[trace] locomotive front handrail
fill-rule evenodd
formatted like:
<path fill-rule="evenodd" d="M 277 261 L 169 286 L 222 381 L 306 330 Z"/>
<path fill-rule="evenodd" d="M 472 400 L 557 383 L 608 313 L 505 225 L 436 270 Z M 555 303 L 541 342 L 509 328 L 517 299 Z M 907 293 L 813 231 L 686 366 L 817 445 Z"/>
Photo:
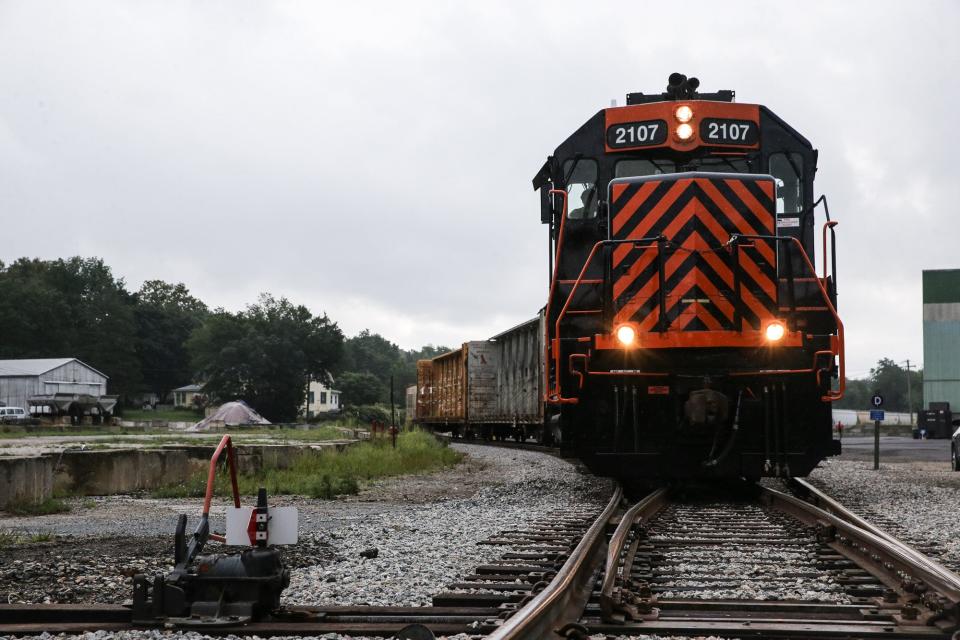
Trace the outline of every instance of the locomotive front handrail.
<path fill-rule="evenodd" d="M 817 365 L 819 358 L 824 355 L 837 356 L 839 368 L 839 388 L 835 391 L 831 389 L 820 399 L 828 403 L 841 399 L 845 392 L 845 345 L 843 324 L 822 281 L 816 277 L 816 270 L 799 239 L 789 236 L 732 234 L 726 245 L 736 249 L 742 240 L 756 240 L 772 242 L 786 242 L 797 247 L 803 260 L 817 285 L 827 309 L 834 319 L 836 328 L 836 340 L 831 340 L 830 350 L 820 350 L 814 353 L 811 369 L 784 369 L 749 372 L 736 372 L 729 375 L 741 376 L 763 374 L 769 375 L 815 373 L 819 384 L 821 372 Z M 635 239 L 611 239 L 598 241 L 593 246 L 555 322 L 555 334 L 552 340 L 547 341 L 546 350 L 553 349 L 553 359 L 556 374 L 552 390 L 549 384 L 549 367 L 545 367 L 547 380 L 548 401 L 560 404 L 576 404 L 579 398 L 563 396 L 560 381 L 561 360 L 560 345 L 560 326 L 572 302 L 579 285 L 583 283 L 587 270 L 601 247 L 609 245 L 657 243 L 643 248 L 656 248 L 661 255 L 666 242 L 662 235 Z M 796 312 L 795 295 L 791 295 L 791 314 Z M 588 363 L 585 372 L 589 375 L 598 375 L 606 373 L 590 370 Z M 648 376 L 664 375 L 657 372 L 642 372 Z M 583 385 L 582 373 L 576 372 L 580 379 L 580 389 Z M 660 294 L 662 304 L 664 292 L 661 285 Z M 663 279 L 663 269 L 659 268 L 659 277 Z M 791 273 L 791 288 L 795 284 Z M 549 353 L 546 362 L 550 362 Z M 573 366 L 571 360 L 567 366 Z M 665 314 L 661 312 L 661 320 Z"/>
<path fill-rule="evenodd" d="M 835 393 L 832 389 L 820 398 L 825 401 L 832 402 L 843 398 L 845 391 L 845 353 L 844 330 L 843 324 L 831 300 L 823 282 L 816 277 L 816 270 L 799 239 L 791 236 L 744 235 L 735 234 L 730 237 L 731 242 L 741 238 L 793 243 L 798 248 L 800 255 L 813 276 L 825 304 L 836 324 L 837 334 L 837 339 L 836 343 L 837 349 L 835 354 L 838 358 L 839 372 L 839 388 Z M 834 353 L 831 349 L 830 353 Z"/>
<path fill-rule="evenodd" d="M 602 240 L 595 243 L 569 293 L 555 323 L 555 338 L 551 341 L 547 341 L 548 349 L 552 349 L 554 353 L 554 362 L 556 375 L 554 387 L 550 396 L 550 401 L 556 403 L 577 403 L 578 398 L 564 398 L 560 388 L 559 374 L 561 365 L 560 344 L 560 324 L 568 309 L 580 284 L 584 281 L 584 277 L 597 252 L 600 247 L 609 245 L 632 244 L 638 245 L 642 243 L 657 242 L 659 248 L 662 235 L 648 238 L 632 239 L 614 239 Z M 549 389 L 549 371 L 546 376 Z M 549 362 L 549 356 L 546 361 Z"/>

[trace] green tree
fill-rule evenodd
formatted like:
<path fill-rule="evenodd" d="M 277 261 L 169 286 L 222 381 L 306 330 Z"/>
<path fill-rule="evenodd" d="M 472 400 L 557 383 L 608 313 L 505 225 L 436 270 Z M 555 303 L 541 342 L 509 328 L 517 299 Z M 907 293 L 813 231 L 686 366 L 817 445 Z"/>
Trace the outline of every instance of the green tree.
<path fill-rule="evenodd" d="M 193 331 L 200 326 L 209 313 L 205 304 L 191 295 L 183 283 L 171 284 L 158 280 L 145 281 L 135 296 L 136 300 L 135 315 L 144 388 L 155 393 L 162 398 L 172 389 L 191 382 L 193 373 L 186 343 Z"/>
<path fill-rule="evenodd" d="M 385 403 L 389 401 L 390 382 L 392 376 L 395 392 L 395 401 L 402 402 L 403 390 L 408 386 L 416 384 L 416 362 L 421 359 L 434 357 L 450 350 L 445 347 L 428 345 L 418 350 L 405 350 L 378 334 L 365 329 L 357 335 L 346 340 L 344 357 L 336 385 L 343 387 L 340 381 L 345 372 L 372 374 L 379 382 L 379 396 L 373 401 Z"/>
<path fill-rule="evenodd" d="M 305 306 L 293 304 L 284 298 L 278 300 L 267 294 L 262 294 L 258 303 L 235 315 L 219 310 L 210 315 L 188 340 L 187 347 L 198 379 L 204 380 L 207 394 L 221 401 L 243 399 L 271 421 L 293 421 L 305 399 L 307 377 L 331 383 L 329 371 L 336 367 L 342 355 L 343 336 L 338 326 L 326 316 L 313 316 Z"/>
<path fill-rule="evenodd" d="M 875 367 L 871 368 L 869 377 L 861 379 L 847 379 L 845 397 L 837 404 L 837 408 L 864 410 L 870 409 L 873 395 L 879 391 L 884 398 L 884 409 L 893 412 L 908 412 L 911 408 L 916 413 L 921 407 L 923 376 L 922 370 L 912 370 L 908 373 L 906 368 L 888 358 L 881 358 Z M 908 375 L 912 402 L 908 402 Z"/>
<path fill-rule="evenodd" d="M 911 404 L 914 411 L 919 409 L 917 398 L 922 395 L 922 371 L 911 371 L 909 383 L 913 402 L 908 403 L 908 374 L 905 368 L 888 358 L 882 358 L 871 371 L 871 379 L 875 391 L 879 391 L 884 397 L 884 409 L 899 412 L 907 412 Z"/>
<path fill-rule="evenodd" d="M 382 401 L 384 394 L 388 392 L 380 380 L 372 374 L 367 372 L 344 372 L 336 379 L 336 386 L 341 392 L 344 404 L 352 406 L 373 404 Z"/>
<path fill-rule="evenodd" d="M 344 357 L 342 367 L 344 371 L 365 372 L 372 374 L 382 382 L 388 381 L 394 367 L 401 357 L 401 351 L 397 345 L 389 341 L 378 334 L 372 333 L 368 329 L 364 329 L 358 335 L 346 340 Z"/>
<path fill-rule="evenodd" d="M 126 396 L 138 390 L 141 378 L 140 362 L 137 353 L 137 340 L 133 296 L 126 290 L 123 280 L 114 277 L 110 268 L 99 258 L 72 258 L 49 261 L 22 258 L 0 270 L 0 297 L 7 302 L 0 313 L 1 354 L 5 357 L 77 357 L 109 376 L 109 391 Z"/>

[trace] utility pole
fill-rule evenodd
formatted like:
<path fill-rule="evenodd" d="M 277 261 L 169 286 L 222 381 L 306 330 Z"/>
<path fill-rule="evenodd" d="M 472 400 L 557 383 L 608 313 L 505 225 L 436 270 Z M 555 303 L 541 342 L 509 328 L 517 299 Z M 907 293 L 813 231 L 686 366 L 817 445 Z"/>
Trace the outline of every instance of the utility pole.
<path fill-rule="evenodd" d="M 907 398 L 909 417 L 909 424 L 913 426 L 912 395 L 912 386 L 910 372 L 911 368 L 910 359 L 905 360 L 907 384 Z"/>

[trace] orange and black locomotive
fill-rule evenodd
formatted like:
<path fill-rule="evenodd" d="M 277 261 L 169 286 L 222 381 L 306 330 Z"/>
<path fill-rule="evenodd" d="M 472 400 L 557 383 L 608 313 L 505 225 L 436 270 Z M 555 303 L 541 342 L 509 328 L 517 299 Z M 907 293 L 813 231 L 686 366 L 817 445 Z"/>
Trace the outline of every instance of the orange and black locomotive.
<path fill-rule="evenodd" d="M 813 200 L 817 152 L 806 138 L 764 106 L 735 103 L 733 92 L 699 93 L 698 80 L 672 73 L 665 94 L 629 93 L 625 106 L 600 110 L 556 149 L 533 179 L 541 194 L 541 220 L 549 227 L 551 280 L 544 318 L 544 396 L 546 436 L 602 474 L 630 478 L 805 476 L 822 458 L 840 452 L 831 429 L 831 402 L 843 396 L 843 325 L 837 313 L 834 228 L 825 199 Z M 815 245 L 821 245 L 821 272 L 814 265 Z M 817 225 L 815 211 L 822 202 L 825 220 Z"/>

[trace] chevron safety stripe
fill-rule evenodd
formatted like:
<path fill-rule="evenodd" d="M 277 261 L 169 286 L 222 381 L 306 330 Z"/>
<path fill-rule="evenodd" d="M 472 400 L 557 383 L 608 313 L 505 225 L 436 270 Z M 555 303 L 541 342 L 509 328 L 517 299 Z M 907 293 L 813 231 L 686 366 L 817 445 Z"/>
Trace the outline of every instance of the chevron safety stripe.
<path fill-rule="evenodd" d="M 775 235 L 775 194 L 772 179 L 759 176 L 683 178 L 682 174 L 613 184 L 611 192 L 611 238 L 618 239 L 665 238 L 662 257 L 656 243 L 620 244 L 610 254 L 615 323 L 634 322 L 641 331 L 724 331 L 761 328 L 763 321 L 777 313 L 777 256 L 774 241 L 751 239 L 739 243 L 736 249 L 725 246 L 732 234 L 751 236 Z M 661 301 L 667 315 L 661 319 Z M 661 267 L 664 287 L 660 289 Z"/>

